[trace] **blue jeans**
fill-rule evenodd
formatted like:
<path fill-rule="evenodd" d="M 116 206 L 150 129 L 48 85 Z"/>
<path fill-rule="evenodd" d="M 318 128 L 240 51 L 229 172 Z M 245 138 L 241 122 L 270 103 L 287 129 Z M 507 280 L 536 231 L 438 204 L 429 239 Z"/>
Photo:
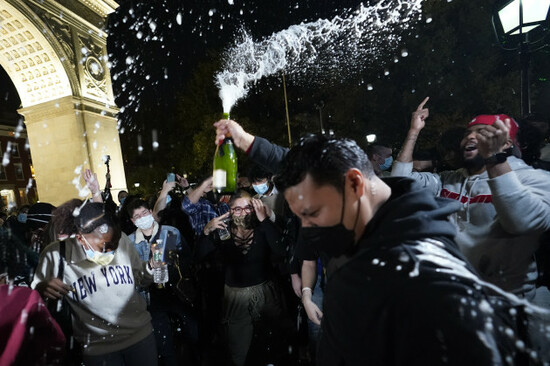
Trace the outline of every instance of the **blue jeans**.
<path fill-rule="evenodd" d="M 308 319 L 308 333 L 310 353 L 313 357 L 316 354 L 318 341 L 320 337 L 321 327 Z M 317 277 L 316 285 L 313 291 L 312 300 L 313 303 L 318 306 L 321 311 L 323 311 L 323 289 L 321 288 L 322 278 L 320 273 Z"/>

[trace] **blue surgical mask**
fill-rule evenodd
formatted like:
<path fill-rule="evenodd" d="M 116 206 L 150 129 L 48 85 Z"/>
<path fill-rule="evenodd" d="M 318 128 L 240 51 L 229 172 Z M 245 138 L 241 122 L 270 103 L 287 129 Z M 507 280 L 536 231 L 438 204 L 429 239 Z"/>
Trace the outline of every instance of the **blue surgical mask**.
<path fill-rule="evenodd" d="M 124 200 L 125 202 L 126 197 L 121 198 L 119 201 L 121 206 L 122 204 L 123 206 Z"/>
<path fill-rule="evenodd" d="M 258 193 L 260 195 L 264 195 L 269 189 L 269 185 L 266 181 L 266 183 L 262 183 L 257 185 L 253 184 L 253 188 L 257 194 Z"/>
<path fill-rule="evenodd" d="M 19 213 L 17 217 L 18 222 L 22 223 L 26 223 L 27 219 L 27 214 L 25 213 Z"/>
<path fill-rule="evenodd" d="M 390 156 L 385 159 L 384 164 L 380 164 L 379 167 L 381 171 L 385 171 L 390 169 L 392 165 L 393 161 L 393 157 L 391 156 Z"/>
<path fill-rule="evenodd" d="M 100 265 L 105 266 L 109 264 L 114 258 L 115 251 L 107 252 L 99 252 L 94 250 L 84 236 L 81 236 L 87 247 L 84 248 L 86 255 L 88 260 Z"/>

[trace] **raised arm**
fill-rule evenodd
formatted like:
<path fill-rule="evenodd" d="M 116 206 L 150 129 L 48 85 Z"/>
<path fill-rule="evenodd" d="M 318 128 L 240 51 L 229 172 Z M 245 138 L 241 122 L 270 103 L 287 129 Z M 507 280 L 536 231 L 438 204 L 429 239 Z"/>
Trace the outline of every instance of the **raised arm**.
<path fill-rule="evenodd" d="M 82 174 L 82 176 L 87 186 L 90 190 L 92 194 L 93 198 L 93 202 L 97 202 L 102 203 L 103 199 L 100 188 L 96 173 L 92 173 L 90 169 L 86 169 Z"/>
<path fill-rule="evenodd" d="M 198 187 L 189 192 L 187 196 L 190 201 L 192 204 L 196 204 L 203 195 L 203 194 L 212 190 L 212 177 L 208 177 L 210 178 L 205 179 Z"/>
<path fill-rule="evenodd" d="M 166 205 L 166 200 L 169 193 L 175 186 L 177 182 L 167 182 L 166 179 L 163 183 L 163 186 L 161 191 L 155 203 L 153 210 L 153 216 L 155 220 L 160 221 L 158 215 L 159 212 L 165 209 Z"/>
<path fill-rule="evenodd" d="M 274 174 L 278 172 L 280 164 L 288 152 L 288 149 L 274 144 L 263 138 L 252 135 L 244 130 L 237 122 L 230 120 L 221 120 L 213 124 L 216 128 L 216 144 L 224 139 L 227 134 L 230 133 L 237 147 L 248 154 L 249 158 L 254 162 Z"/>
<path fill-rule="evenodd" d="M 419 105 L 412 115 L 411 120 L 411 125 L 401 150 L 397 157 L 396 161 L 408 163 L 413 161 L 413 153 L 416 142 L 420 131 L 424 128 L 426 119 L 429 115 L 429 109 L 424 107 L 428 101 L 430 97 L 426 97 Z"/>
<path fill-rule="evenodd" d="M 492 194 L 492 202 L 495 208 L 502 226 L 507 232 L 519 235 L 550 230 L 550 173 L 542 170 L 529 169 L 512 171 L 509 161 L 499 162 L 494 161 L 485 163 L 489 179 L 488 183 Z M 477 148 L 482 158 L 488 159 L 496 154 L 504 151 L 512 146 L 513 142 L 509 136 L 509 132 L 512 122 L 507 119 L 503 121 L 497 120 L 494 124 L 479 130 L 476 136 L 478 143 Z M 514 157 L 508 157 L 511 161 Z"/>

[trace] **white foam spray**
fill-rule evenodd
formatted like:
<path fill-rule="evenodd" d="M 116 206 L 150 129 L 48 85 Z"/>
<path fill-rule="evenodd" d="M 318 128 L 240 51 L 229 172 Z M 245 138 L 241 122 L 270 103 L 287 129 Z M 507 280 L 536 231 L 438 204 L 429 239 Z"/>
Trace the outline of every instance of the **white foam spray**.
<path fill-rule="evenodd" d="M 412 21 L 420 17 L 422 0 L 382 0 L 375 4 L 368 6 L 361 4 L 358 10 L 340 16 L 336 16 L 330 20 L 324 19 L 292 26 L 257 42 L 244 30 L 231 47 L 225 52 L 224 70 L 216 75 L 216 82 L 219 88 L 224 112 L 228 113 L 236 102 L 247 95 L 250 85 L 262 78 L 284 70 L 287 75 L 302 75 L 340 73 L 352 70 L 363 69 L 375 63 L 382 56 L 387 56 L 388 52 L 395 52 L 400 44 L 402 31 L 411 27 Z"/>

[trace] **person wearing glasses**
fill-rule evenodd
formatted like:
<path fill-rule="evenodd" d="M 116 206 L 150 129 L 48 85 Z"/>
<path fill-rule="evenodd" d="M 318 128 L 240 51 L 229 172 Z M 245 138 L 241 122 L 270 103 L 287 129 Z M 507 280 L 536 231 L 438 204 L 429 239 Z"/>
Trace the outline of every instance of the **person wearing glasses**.
<path fill-rule="evenodd" d="M 215 250 L 225 265 L 225 281 L 222 322 L 227 340 L 231 361 L 236 365 L 244 365 L 248 356 L 248 363 L 256 365 L 261 352 L 250 349 L 254 332 L 258 327 L 260 319 L 269 325 L 269 320 L 280 323 L 282 309 L 278 290 L 271 280 L 272 273 L 271 258 L 272 254 L 285 256 L 285 249 L 280 231 L 270 219 L 262 200 L 254 199 L 245 191 L 238 191 L 229 201 L 230 212 L 213 219 L 205 226 L 196 248 L 198 258 L 204 257 Z M 231 237 L 226 240 L 221 240 L 217 230 L 228 228 Z M 226 218 L 231 218 L 227 225 Z"/>
<path fill-rule="evenodd" d="M 157 365 L 157 353 L 150 315 L 146 308 L 146 300 L 135 290 L 141 286 L 146 286 L 152 282 L 152 269 L 155 263 L 141 260 L 132 242 L 122 233 L 103 203 L 90 202 L 74 199 L 60 206 L 55 212 L 66 217 L 56 217 L 59 223 L 56 227 L 59 232 L 67 235 L 67 239 L 54 242 L 47 246 L 41 254 L 31 287 L 37 290 L 46 301 L 66 300 L 72 315 L 72 331 L 76 342 L 82 346 L 83 362 L 85 366 L 106 365 Z M 59 279 L 60 261 L 63 268 L 63 276 Z"/>

